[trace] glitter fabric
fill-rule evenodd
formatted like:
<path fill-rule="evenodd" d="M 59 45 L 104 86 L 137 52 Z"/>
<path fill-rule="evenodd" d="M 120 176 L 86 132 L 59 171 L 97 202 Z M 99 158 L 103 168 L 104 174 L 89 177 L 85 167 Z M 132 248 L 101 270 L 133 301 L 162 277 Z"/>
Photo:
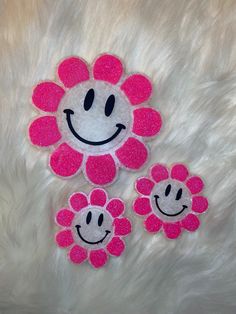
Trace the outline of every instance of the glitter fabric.
<path fill-rule="evenodd" d="M 147 216 L 144 222 L 144 226 L 147 231 L 151 233 L 156 233 L 162 230 L 168 239 L 175 239 L 179 237 L 183 229 L 192 232 L 198 229 L 200 225 L 199 215 L 207 210 L 208 206 L 207 198 L 201 195 L 204 185 L 200 177 L 194 176 L 190 176 L 187 167 L 182 164 L 174 164 L 169 171 L 167 167 L 161 164 L 154 164 L 150 170 L 150 177 L 143 177 L 136 180 L 136 189 L 140 196 L 136 198 L 133 204 L 133 209 L 138 215 Z"/>
<path fill-rule="evenodd" d="M 72 194 L 69 200 L 69 204 L 68 208 L 63 208 L 58 211 L 55 219 L 57 224 L 62 229 L 56 234 L 55 239 L 58 246 L 62 248 L 69 248 L 68 257 L 70 261 L 76 264 L 80 264 L 88 260 L 91 265 L 96 268 L 100 268 L 107 263 L 109 255 L 120 256 L 125 249 L 125 243 L 122 238 L 131 233 L 131 223 L 128 218 L 122 216 L 125 210 L 124 202 L 118 198 L 109 199 L 105 190 L 99 189 L 93 189 L 88 197 L 84 193 L 80 192 Z"/>
<path fill-rule="evenodd" d="M 29 127 L 29 136 L 32 144 L 41 147 L 48 147 L 53 146 L 54 150 L 49 159 L 49 165 L 53 173 L 61 177 L 67 178 L 83 172 L 87 180 L 95 185 L 106 185 L 112 183 L 116 179 L 119 167 L 129 170 L 138 170 L 144 165 L 148 157 L 148 149 L 144 143 L 145 139 L 154 137 L 159 133 L 162 123 L 160 113 L 148 106 L 147 102 L 150 98 L 152 93 L 152 84 L 146 76 L 139 74 L 134 74 L 126 77 L 122 63 L 116 56 L 105 54 L 99 56 L 94 62 L 91 71 L 85 61 L 77 57 L 70 57 L 62 61 L 58 67 L 58 77 L 65 87 L 53 82 L 41 82 L 34 88 L 32 98 L 33 104 L 42 112 L 50 112 L 50 116 L 41 116 L 33 121 Z"/>

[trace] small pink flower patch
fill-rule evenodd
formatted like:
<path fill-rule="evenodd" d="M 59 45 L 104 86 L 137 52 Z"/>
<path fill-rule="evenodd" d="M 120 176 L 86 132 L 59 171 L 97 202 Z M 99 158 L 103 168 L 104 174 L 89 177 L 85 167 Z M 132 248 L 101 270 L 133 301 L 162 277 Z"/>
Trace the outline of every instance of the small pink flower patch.
<path fill-rule="evenodd" d="M 133 210 L 139 215 L 146 216 L 144 222 L 144 226 L 147 231 L 151 233 L 156 233 L 162 230 L 168 239 L 174 239 L 178 238 L 183 230 L 186 230 L 192 232 L 196 231 L 200 225 L 199 215 L 208 209 L 208 199 L 201 194 L 204 187 L 204 184 L 201 178 L 197 176 L 191 176 L 186 166 L 182 164 L 175 164 L 169 170 L 165 165 L 159 164 L 154 164 L 150 170 L 150 176 L 137 179 L 135 187 L 140 196 L 136 198 L 133 204 Z"/>
<path fill-rule="evenodd" d="M 118 169 L 122 167 L 128 170 L 138 170 L 146 163 L 148 156 L 148 150 L 143 140 L 157 136 L 163 123 L 160 114 L 156 109 L 147 106 L 152 94 L 152 84 L 146 76 L 139 74 L 125 76 L 123 64 L 118 57 L 108 54 L 102 54 L 95 60 L 91 69 L 80 57 L 69 57 L 60 63 L 57 70 L 58 83 L 47 81 L 39 83 L 33 90 L 32 99 L 33 104 L 43 114 L 31 123 L 29 127 L 29 137 L 32 144 L 41 147 L 53 147 L 49 160 L 49 165 L 53 173 L 64 178 L 72 177 L 82 171 L 87 180 L 95 185 L 109 185 L 117 178 Z"/>
<path fill-rule="evenodd" d="M 124 203 L 121 199 L 117 198 L 108 199 L 106 191 L 98 188 L 92 190 L 88 196 L 81 192 L 75 193 L 70 196 L 68 208 L 63 208 L 58 211 L 55 218 L 56 223 L 62 229 L 55 235 L 55 240 L 58 246 L 62 248 L 69 248 L 68 257 L 70 261 L 76 264 L 80 264 L 88 260 L 91 265 L 95 268 L 100 268 L 106 264 L 110 255 L 115 256 L 119 256 L 125 251 L 125 243 L 123 238 L 131 233 L 131 223 L 129 219 L 122 216 L 125 209 Z"/>

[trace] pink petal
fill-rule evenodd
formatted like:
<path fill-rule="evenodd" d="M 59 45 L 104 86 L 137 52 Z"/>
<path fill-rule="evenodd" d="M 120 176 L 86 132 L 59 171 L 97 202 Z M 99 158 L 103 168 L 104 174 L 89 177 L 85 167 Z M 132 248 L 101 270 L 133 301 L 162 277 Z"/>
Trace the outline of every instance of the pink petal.
<path fill-rule="evenodd" d="M 69 246 L 74 242 L 71 230 L 63 230 L 59 232 L 56 235 L 55 240 L 59 247 L 67 247 Z"/>
<path fill-rule="evenodd" d="M 152 210 L 149 198 L 143 197 L 139 197 L 134 201 L 133 205 L 133 209 L 137 214 L 142 215 L 146 215 L 152 211 Z"/>
<path fill-rule="evenodd" d="M 106 192 L 102 189 L 93 189 L 90 195 L 90 201 L 91 205 L 93 205 L 104 206 L 107 200 L 107 196 Z"/>
<path fill-rule="evenodd" d="M 153 214 L 149 215 L 151 216 L 148 216 L 144 222 L 145 229 L 149 232 L 151 233 L 155 233 L 159 231 L 162 226 L 162 221 Z"/>
<path fill-rule="evenodd" d="M 80 264 L 86 260 L 87 258 L 87 250 L 84 248 L 77 245 L 74 245 L 69 252 L 68 256 L 71 261 L 72 262 L 76 264 Z"/>
<path fill-rule="evenodd" d="M 53 112 L 57 111 L 59 103 L 64 95 L 65 91 L 59 86 L 56 84 L 52 82 L 44 82 L 39 84 L 35 87 L 33 91 L 32 100 L 35 106 L 40 109 L 47 112 Z"/>
<path fill-rule="evenodd" d="M 77 57 L 71 57 L 66 59 L 61 62 L 58 68 L 58 75 L 60 79 L 63 83 L 65 87 L 71 88 L 77 84 L 87 80 L 89 80 L 89 71 L 85 62 L 81 59 Z"/>
<path fill-rule="evenodd" d="M 103 266 L 107 263 L 108 259 L 107 253 L 102 249 L 98 249 L 100 250 L 95 250 L 91 251 L 89 255 L 89 259 L 91 264 L 94 268 L 99 268 Z"/>
<path fill-rule="evenodd" d="M 179 223 L 164 223 L 163 226 L 164 232 L 167 238 L 171 239 L 175 239 L 178 238 L 181 233 L 181 228 Z"/>
<path fill-rule="evenodd" d="M 164 165 L 160 164 L 156 164 L 151 167 L 151 175 L 153 179 L 154 179 L 156 183 L 160 182 L 160 181 L 168 179 L 169 176 L 168 171 L 168 170 Z"/>
<path fill-rule="evenodd" d="M 63 143 L 54 151 L 50 157 L 50 166 L 53 172 L 57 175 L 64 177 L 69 177 L 76 174 L 79 170 L 81 166 L 83 158 L 83 155 L 77 151 L 73 149 L 68 145 L 65 143 Z"/>
<path fill-rule="evenodd" d="M 94 156 L 89 156 L 86 162 L 86 173 L 87 177 L 93 184 L 100 185 L 104 185 L 110 183 L 115 180 L 116 174 L 116 165 L 111 155 L 107 154 L 108 155 Z"/>
<path fill-rule="evenodd" d="M 113 217 L 117 217 L 119 216 L 124 212 L 125 206 L 122 200 L 118 199 L 113 199 L 111 200 L 110 200 L 106 208 L 112 216 Z"/>
<path fill-rule="evenodd" d="M 186 166 L 182 164 L 177 164 L 173 166 L 171 170 L 171 178 L 176 179 L 183 182 L 184 181 L 186 180 L 189 174 L 188 170 Z"/>
<path fill-rule="evenodd" d="M 74 213 L 71 211 L 65 208 L 66 209 L 61 209 L 56 215 L 56 220 L 57 224 L 62 225 L 60 226 L 70 227 L 72 222 L 74 218 Z"/>
<path fill-rule="evenodd" d="M 201 192 L 203 190 L 204 186 L 204 184 L 200 177 L 194 176 L 196 177 L 192 177 L 187 180 L 186 185 L 189 189 L 192 194 L 196 194 Z"/>
<path fill-rule="evenodd" d="M 58 128 L 56 118 L 53 116 L 44 116 L 38 118 L 33 121 L 29 127 L 29 136 L 32 143 L 32 144 L 43 147 L 45 146 L 49 146 L 53 144 L 54 144 L 60 140 L 61 136 L 60 132 Z"/>
<path fill-rule="evenodd" d="M 133 115 L 134 113 L 134 117 L 133 132 L 136 134 L 140 136 L 145 136 L 147 137 L 156 135 L 160 130 L 162 125 L 162 120 L 160 114 L 155 110 L 151 108 L 140 108 L 135 110 L 134 109 Z"/>
<path fill-rule="evenodd" d="M 194 196 L 192 199 L 192 209 L 193 211 L 198 213 L 202 213 L 206 211 L 208 207 L 208 201 L 206 197 L 200 196 Z"/>
<path fill-rule="evenodd" d="M 112 55 L 106 54 L 97 58 L 94 64 L 93 71 L 94 78 L 97 80 L 101 80 L 106 81 L 112 84 L 117 84 L 120 79 L 122 75 L 123 71 L 123 67 L 121 61 L 116 57 Z"/>
<path fill-rule="evenodd" d="M 125 248 L 125 244 L 123 240 L 122 240 L 118 237 L 114 237 L 109 243 L 107 246 L 107 249 L 110 254 L 116 256 L 120 256 L 123 252 Z"/>
<path fill-rule="evenodd" d="M 144 195 L 150 195 L 152 190 L 154 186 L 154 182 L 147 178 L 143 177 L 138 179 L 137 178 L 136 185 L 136 190 L 140 193 Z"/>
<path fill-rule="evenodd" d="M 115 235 L 122 236 L 128 235 L 131 231 L 132 228 L 131 223 L 128 219 L 129 218 L 115 218 L 114 223 L 115 231 Z"/>
<path fill-rule="evenodd" d="M 76 193 L 72 194 L 69 200 L 69 202 L 71 206 L 75 211 L 79 211 L 83 208 L 87 206 L 88 206 L 88 202 L 87 197 L 85 194 L 80 192 L 81 193 Z"/>
<path fill-rule="evenodd" d="M 116 151 L 116 155 L 120 162 L 127 168 L 136 170 L 141 168 L 146 161 L 148 156 L 148 151 L 146 147 L 143 143 L 138 140 L 134 138 L 129 138 L 124 144 L 123 146 Z"/>
<path fill-rule="evenodd" d="M 198 229 L 200 225 L 200 221 L 199 221 L 198 217 L 193 214 L 188 214 L 181 222 L 182 227 L 191 232 L 192 232 Z"/>
<path fill-rule="evenodd" d="M 136 105 L 142 103 L 146 101 L 151 97 L 152 91 L 152 85 L 149 79 L 146 77 L 142 75 L 138 74 L 135 74 L 128 77 L 121 86 L 121 88 L 129 99 L 132 105 Z"/>

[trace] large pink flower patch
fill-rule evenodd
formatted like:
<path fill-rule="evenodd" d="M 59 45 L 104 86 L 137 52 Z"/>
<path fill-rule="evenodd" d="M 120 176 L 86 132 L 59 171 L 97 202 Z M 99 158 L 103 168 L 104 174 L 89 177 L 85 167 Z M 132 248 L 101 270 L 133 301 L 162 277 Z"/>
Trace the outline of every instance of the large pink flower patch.
<path fill-rule="evenodd" d="M 34 120 L 29 127 L 29 136 L 32 144 L 41 147 L 53 146 L 54 150 L 50 157 L 49 163 L 50 167 L 55 174 L 62 177 L 71 177 L 83 170 L 87 179 L 95 185 L 104 185 L 109 184 L 115 180 L 119 166 L 136 171 L 141 168 L 147 160 L 148 150 L 142 139 L 156 136 L 160 130 L 162 123 L 160 114 L 154 109 L 147 106 L 147 102 L 150 98 L 152 93 L 152 84 L 146 76 L 139 74 L 133 74 L 125 77 L 123 66 L 120 60 L 112 55 L 105 54 L 98 57 L 95 61 L 91 70 L 83 60 L 77 57 L 70 57 L 60 63 L 57 70 L 58 76 L 62 84 L 49 81 L 38 84 L 34 89 L 32 99 L 33 103 L 42 113 L 47 111 L 48 115 L 43 115 Z"/>
<path fill-rule="evenodd" d="M 80 264 L 88 260 L 91 265 L 96 268 L 99 268 L 103 266 L 107 263 L 109 255 L 116 256 L 120 256 L 124 251 L 125 247 L 125 243 L 122 238 L 128 235 L 131 231 L 131 224 L 128 218 L 121 216 L 124 212 L 125 208 L 123 201 L 118 198 L 108 199 L 107 193 L 102 189 L 93 189 L 88 197 L 82 192 L 72 194 L 69 200 L 69 207 L 61 209 L 56 213 L 56 222 L 62 229 L 56 235 L 56 242 L 60 248 L 69 248 L 68 254 L 69 260 L 76 264 Z"/>
<path fill-rule="evenodd" d="M 196 176 L 190 176 L 188 170 L 184 164 L 175 164 L 169 172 L 167 167 L 161 164 L 156 164 L 151 167 L 150 173 L 150 177 L 143 177 L 136 180 L 136 191 L 142 195 L 136 199 L 133 204 L 133 210 L 139 215 L 147 216 L 144 222 L 144 226 L 147 231 L 151 233 L 156 233 L 163 230 L 167 238 L 172 239 L 179 237 L 182 229 L 192 232 L 198 229 L 200 225 L 199 215 L 206 211 L 208 207 L 208 202 L 206 197 L 201 194 L 204 184 L 200 177 Z"/>

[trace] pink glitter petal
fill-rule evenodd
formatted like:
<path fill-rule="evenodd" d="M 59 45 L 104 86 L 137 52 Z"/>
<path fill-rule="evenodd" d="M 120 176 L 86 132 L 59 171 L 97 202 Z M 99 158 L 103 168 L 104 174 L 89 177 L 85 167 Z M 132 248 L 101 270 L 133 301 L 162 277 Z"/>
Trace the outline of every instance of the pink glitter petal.
<path fill-rule="evenodd" d="M 179 223 L 163 223 L 163 226 L 164 232 L 167 238 L 171 239 L 175 239 L 179 237 L 181 233 L 181 228 Z"/>
<path fill-rule="evenodd" d="M 160 164 L 154 164 L 156 165 L 152 166 L 151 171 L 150 170 L 152 178 L 154 179 L 156 183 L 161 182 L 159 181 L 165 180 L 169 178 L 168 170 L 164 165 Z"/>
<path fill-rule="evenodd" d="M 124 211 L 125 207 L 123 201 L 119 199 L 114 199 L 110 200 L 106 208 L 113 217 L 117 217 L 121 215 Z"/>
<path fill-rule="evenodd" d="M 50 157 L 50 166 L 53 172 L 57 175 L 64 177 L 69 177 L 76 174 L 79 170 L 81 166 L 83 158 L 83 155 L 77 151 L 73 149 L 68 145 L 65 143 L 63 143 L 54 151 Z"/>
<path fill-rule="evenodd" d="M 200 222 L 198 218 L 198 217 L 193 214 L 188 214 L 181 222 L 182 227 L 191 232 L 192 232 L 196 231 L 199 227 L 200 226 Z"/>
<path fill-rule="evenodd" d="M 196 177 L 192 177 L 187 180 L 186 185 L 192 194 L 196 194 L 199 193 L 203 190 L 204 186 L 204 184 L 200 177 L 194 176 Z"/>
<path fill-rule="evenodd" d="M 186 180 L 189 174 L 188 170 L 186 166 L 182 164 L 177 164 L 173 166 L 171 170 L 171 178 L 178 180 L 183 182 L 184 181 Z"/>
<path fill-rule="evenodd" d="M 77 57 L 71 57 L 66 59 L 61 62 L 58 68 L 58 75 L 61 81 L 63 82 L 64 86 L 70 88 L 74 86 L 79 83 L 80 83 L 89 79 L 89 72 L 86 64 L 84 61 Z"/>
<path fill-rule="evenodd" d="M 87 206 L 88 206 L 88 202 L 87 197 L 85 194 L 81 193 L 76 193 L 72 194 L 69 200 L 69 202 L 71 206 L 75 211 L 79 211 L 83 208 Z"/>
<path fill-rule="evenodd" d="M 144 195 L 150 195 L 152 190 L 154 186 L 154 182 L 147 178 L 144 177 L 142 178 L 137 179 L 136 184 L 136 190 L 140 193 Z"/>
<path fill-rule="evenodd" d="M 206 197 L 200 196 L 194 196 L 192 199 L 192 209 L 194 212 L 201 213 L 205 212 L 208 208 L 208 201 Z"/>
<path fill-rule="evenodd" d="M 122 236 L 128 235 L 131 231 L 132 228 L 131 223 L 128 219 L 129 218 L 115 218 L 114 223 L 115 231 L 115 235 Z"/>
<path fill-rule="evenodd" d="M 124 92 L 129 99 L 132 105 L 136 105 L 142 103 L 146 101 L 151 97 L 152 91 L 152 85 L 149 79 L 146 77 L 142 75 L 138 74 L 135 74 L 128 77 L 121 86 L 121 90 L 124 91 Z"/>
<path fill-rule="evenodd" d="M 42 147 L 49 146 L 54 144 L 60 140 L 61 136 L 60 132 L 58 128 L 56 118 L 53 116 L 45 116 L 37 118 L 33 121 L 29 127 L 29 136 L 31 141 L 33 145 L 36 145 Z"/>
<path fill-rule="evenodd" d="M 133 132 L 136 134 L 140 136 L 148 137 L 156 135 L 160 130 L 162 125 L 162 120 L 160 114 L 155 110 L 151 108 L 141 108 L 134 110 L 133 115 L 134 113 L 134 117 Z"/>
<path fill-rule="evenodd" d="M 123 71 L 123 67 L 121 61 L 116 57 L 112 55 L 106 54 L 97 58 L 94 64 L 93 71 L 94 78 L 97 80 L 101 80 L 106 81 L 112 84 L 117 84 L 120 79 L 122 75 Z"/>
<path fill-rule="evenodd" d="M 59 104 L 65 92 L 62 88 L 53 82 L 44 82 L 39 84 L 35 87 L 33 91 L 32 100 L 35 106 L 40 109 L 47 112 L 53 112 L 57 111 L 58 107 Z"/>
<path fill-rule="evenodd" d="M 86 174 L 88 178 L 93 184 L 100 185 L 105 185 L 113 182 L 116 176 L 116 166 L 114 161 L 111 155 L 107 154 L 108 155 L 94 156 L 89 156 L 86 162 Z"/>
<path fill-rule="evenodd" d="M 120 256 L 123 252 L 125 249 L 125 244 L 123 240 L 122 241 L 119 237 L 115 237 L 108 243 L 107 248 L 108 251 L 111 255 L 116 256 Z"/>
<path fill-rule="evenodd" d="M 94 189 L 90 194 L 90 201 L 91 205 L 93 205 L 104 206 L 107 200 L 107 196 L 106 192 L 102 189 Z"/>
<path fill-rule="evenodd" d="M 64 248 L 70 246 L 74 242 L 71 230 L 63 230 L 59 232 L 56 235 L 55 240 L 59 247 L 63 247 Z"/>
<path fill-rule="evenodd" d="M 66 209 L 61 209 L 56 215 L 56 220 L 57 224 L 59 224 L 61 226 L 70 227 L 74 217 L 74 213 L 71 211 L 65 208 Z"/>
<path fill-rule="evenodd" d="M 107 254 L 103 249 L 98 249 L 100 250 L 95 250 L 91 251 L 89 255 L 89 259 L 91 264 L 94 268 L 99 268 L 103 266 L 107 263 L 108 259 L 108 255 Z"/>
<path fill-rule="evenodd" d="M 149 198 L 143 197 L 139 197 L 134 201 L 133 205 L 133 209 L 137 214 L 142 215 L 146 215 L 152 211 L 150 202 Z"/>
<path fill-rule="evenodd" d="M 162 221 L 153 214 L 149 215 L 151 216 L 148 216 L 144 222 L 145 229 L 149 232 L 151 233 L 155 233 L 159 231 L 161 229 L 162 225 Z"/>
<path fill-rule="evenodd" d="M 138 140 L 134 138 L 129 138 L 124 144 L 123 146 L 116 151 L 116 155 L 120 162 L 127 168 L 136 170 L 141 168 L 144 164 L 146 161 L 148 156 L 148 152 L 146 147 L 143 143 Z"/>
<path fill-rule="evenodd" d="M 74 245 L 69 252 L 68 256 L 71 261 L 72 262 L 76 264 L 80 264 L 86 260 L 87 258 L 87 250 L 84 248 L 77 245 Z"/>

